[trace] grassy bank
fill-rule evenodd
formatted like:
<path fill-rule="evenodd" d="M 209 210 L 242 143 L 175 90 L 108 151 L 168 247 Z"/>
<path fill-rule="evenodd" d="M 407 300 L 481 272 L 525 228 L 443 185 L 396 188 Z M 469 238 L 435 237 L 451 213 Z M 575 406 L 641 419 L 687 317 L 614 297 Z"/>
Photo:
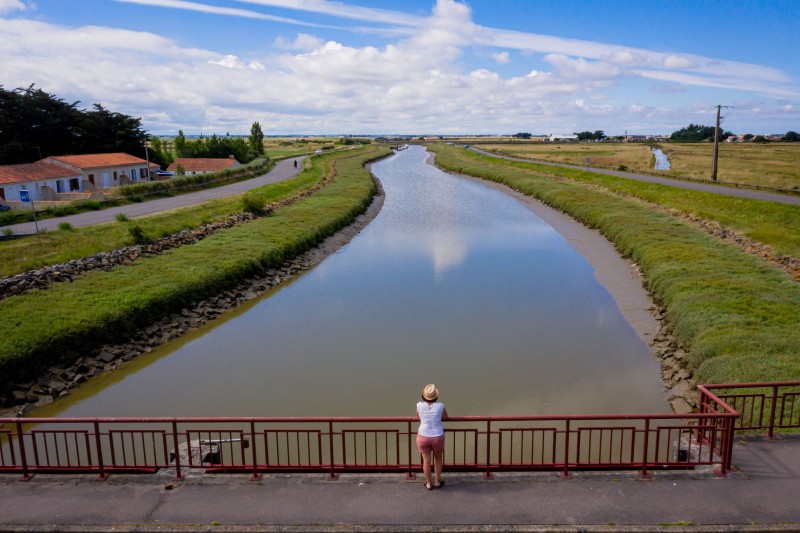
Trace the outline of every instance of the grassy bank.
<path fill-rule="evenodd" d="M 780 271 L 757 258 L 719 241 L 702 231 L 643 203 L 584 186 L 579 182 L 553 180 L 542 172 L 552 173 L 553 169 L 539 165 L 504 161 L 471 153 L 461 148 L 439 145 L 431 147 L 437 154 L 437 164 L 450 171 L 472 175 L 505 184 L 561 210 L 586 224 L 599 230 L 624 254 L 640 264 L 653 297 L 663 303 L 677 339 L 688 348 L 687 366 L 694 374 L 697 382 L 714 383 L 800 379 L 800 286 Z M 685 202 L 701 204 L 705 196 L 685 198 Z M 594 181 L 594 177 L 578 175 L 587 173 L 574 171 L 577 178 Z M 665 203 L 669 191 L 657 193 Z"/>
<path fill-rule="evenodd" d="M 800 257 L 800 234 L 797 230 L 800 225 L 800 206 L 788 205 L 701 192 L 578 170 L 531 163 L 504 161 L 495 158 L 472 155 L 470 160 L 481 161 L 485 165 L 495 165 L 501 168 L 517 168 L 535 172 L 539 175 L 569 179 L 606 188 L 618 194 L 633 196 L 669 209 L 693 215 L 702 219 L 714 221 L 725 227 L 741 233 L 755 240 L 771 246 L 778 254 Z"/>
<path fill-rule="evenodd" d="M 376 189 L 370 175 L 363 167 L 366 162 L 387 155 L 388 149 L 373 148 L 315 158 L 314 168 L 304 171 L 297 179 L 306 179 L 308 174 L 335 172 L 336 178 L 318 192 L 268 216 L 215 234 L 195 244 L 174 249 L 161 255 L 143 259 L 130 266 L 116 268 L 108 272 L 92 272 L 71 283 L 56 284 L 46 291 L 5 298 L 0 309 L 0 329 L 5 333 L 0 339 L 0 375 L 15 379 L 35 375 L 41 368 L 60 360 L 69 361 L 102 343 L 119 341 L 140 328 L 171 312 L 177 311 L 195 301 L 218 293 L 283 262 L 312 247 L 326 237 L 347 225 L 369 205 Z"/>
<path fill-rule="evenodd" d="M 243 206 L 240 194 L 162 213 L 98 225 L 44 233 L 22 239 L 0 242 L 0 276 L 9 276 L 48 265 L 56 264 L 133 244 L 134 239 L 130 231 L 135 227 L 141 228 L 145 237 L 158 238 L 186 229 L 190 229 L 243 211 Z M 262 186 L 248 193 L 262 199 L 268 204 L 289 198 L 318 184 L 323 177 L 321 168 L 305 172 L 291 179 Z"/>

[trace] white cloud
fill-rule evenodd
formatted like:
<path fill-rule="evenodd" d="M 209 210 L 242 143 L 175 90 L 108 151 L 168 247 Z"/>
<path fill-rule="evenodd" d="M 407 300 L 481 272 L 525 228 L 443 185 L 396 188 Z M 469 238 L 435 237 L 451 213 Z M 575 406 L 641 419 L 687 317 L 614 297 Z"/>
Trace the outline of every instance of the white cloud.
<path fill-rule="evenodd" d="M 299 33 L 294 40 L 289 41 L 280 36 L 276 40 L 276 46 L 281 49 L 290 50 L 310 51 L 323 45 L 322 39 L 305 33 Z"/>
<path fill-rule="evenodd" d="M 26 5 L 20 0 L 0 0 L 0 15 L 1 15 L 15 11 L 22 11 L 26 10 Z"/>
<path fill-rule="evenodd" d="M 511 61 L 509 53 L 506 51 L 502 51 L 504 52 L 494 53 L 490 55 L 498 65 L 502 65 L 510 63 Z"/>
<path fill-rule="evenodd" d="M 0 19 L 0 68 L 5 86 L 36 85 L 69 101 L 100 102 L 115 110 L 142 117 L 146 127 L 156 133 L 177 131 L 246 132 L 253 120 L 259 120 L 267 133 L 414 132 L 446 133 L 528 131 L 576 131 L 589 128 L 611 130 L 652 120 L 654 124 L 712 112 L 709 102 L 674 110 L 618 96 L 632 77 L 656 81 L 663 92 L 696 86 L 735 89 L 783 99 L 780 106 L 761 106 L 763 116 L 787 115 L 782 106 L 797 103 L 800 95 L 778 70 L 683 54 L 673 54 L 503 30 L 493 30 L 474 24 L 469 6 L 452 0 L 439 0 L 429 17 L 394 17 L 394 12 L 318 0 L 240 0 L 252 6 L 284 8 L 394 26 L 397 35 L 381 46 L 353 45 L 341 39 L 325 41 L 307 33 L 274 40 L 273 56 L 254 45 L 252 53 L 228 49 L 210 50 L 191 48 L 153 33 L 94 26 L 70 28 L 22 18 Z M 117 0 L 172 9 L 210 10 L 208 14 L 255 18 L 268 17 L 259 11 L 219 7 L 180 0 Z M 492 69 L 511 60 L 509 50 L 522 50 L 517 63 L 524 67 L 527 55 L 540 54 L 547 66 L 506 78 Z M 484 45 L 502 49 L 487 54 Z M 290 24 L 309 24 L 292 18 Z M 468 63 L 477 56 L 483 64 Z"/>

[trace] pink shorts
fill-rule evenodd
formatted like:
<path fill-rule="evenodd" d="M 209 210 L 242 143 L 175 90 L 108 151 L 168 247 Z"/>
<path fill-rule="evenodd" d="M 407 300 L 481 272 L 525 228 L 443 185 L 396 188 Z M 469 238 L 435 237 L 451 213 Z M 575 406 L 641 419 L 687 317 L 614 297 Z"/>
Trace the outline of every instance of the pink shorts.
<path fill-rule="evenodd" d="M 443 452 L 444 448 L 444 435 L 433 437 L 427 437 L 418 434 L 416 438 L 417 446 L 420 454 L 430 454 L 432 451 L 438 453 Z"/>

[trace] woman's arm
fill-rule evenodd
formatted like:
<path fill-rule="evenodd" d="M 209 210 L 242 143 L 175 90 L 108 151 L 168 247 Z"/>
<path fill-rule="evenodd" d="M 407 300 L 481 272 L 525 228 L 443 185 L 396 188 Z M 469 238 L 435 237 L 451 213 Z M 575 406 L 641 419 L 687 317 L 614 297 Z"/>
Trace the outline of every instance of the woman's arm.
<path fill-rule="evenodd" d="M 442 420 L 446 420 L 450 417 L 449 416 L 447 412 L 446 408 L 443 408 L 442 416 Z"/>

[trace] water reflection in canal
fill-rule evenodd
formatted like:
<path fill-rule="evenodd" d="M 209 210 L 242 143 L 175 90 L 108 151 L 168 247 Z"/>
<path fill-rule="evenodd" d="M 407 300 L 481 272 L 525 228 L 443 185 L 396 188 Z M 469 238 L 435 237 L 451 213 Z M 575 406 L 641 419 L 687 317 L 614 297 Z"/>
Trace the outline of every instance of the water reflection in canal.
<path fill-rule="evenodd" d="M 420 147 L 413 147 L 373 166 L 386 191 L 386 202 L 379 216 L 348 245 L 296 281 L 186 339 L 138 359 L 128 370 L 96 383 L 66 402 L 58 402 L 41 415 L 76 416 L 373 416 L 412 414 L 421 385 L 435 381 L 451 414 L 503 414 L 669 412 L 661 390 L 658 367 L 645 346 L 621 316 L 611 296 L 595 279 L 589 264 L 552 229 L 514 199 L 474 181 L 448 175 L 425 163 L 428 154 Z"/>

